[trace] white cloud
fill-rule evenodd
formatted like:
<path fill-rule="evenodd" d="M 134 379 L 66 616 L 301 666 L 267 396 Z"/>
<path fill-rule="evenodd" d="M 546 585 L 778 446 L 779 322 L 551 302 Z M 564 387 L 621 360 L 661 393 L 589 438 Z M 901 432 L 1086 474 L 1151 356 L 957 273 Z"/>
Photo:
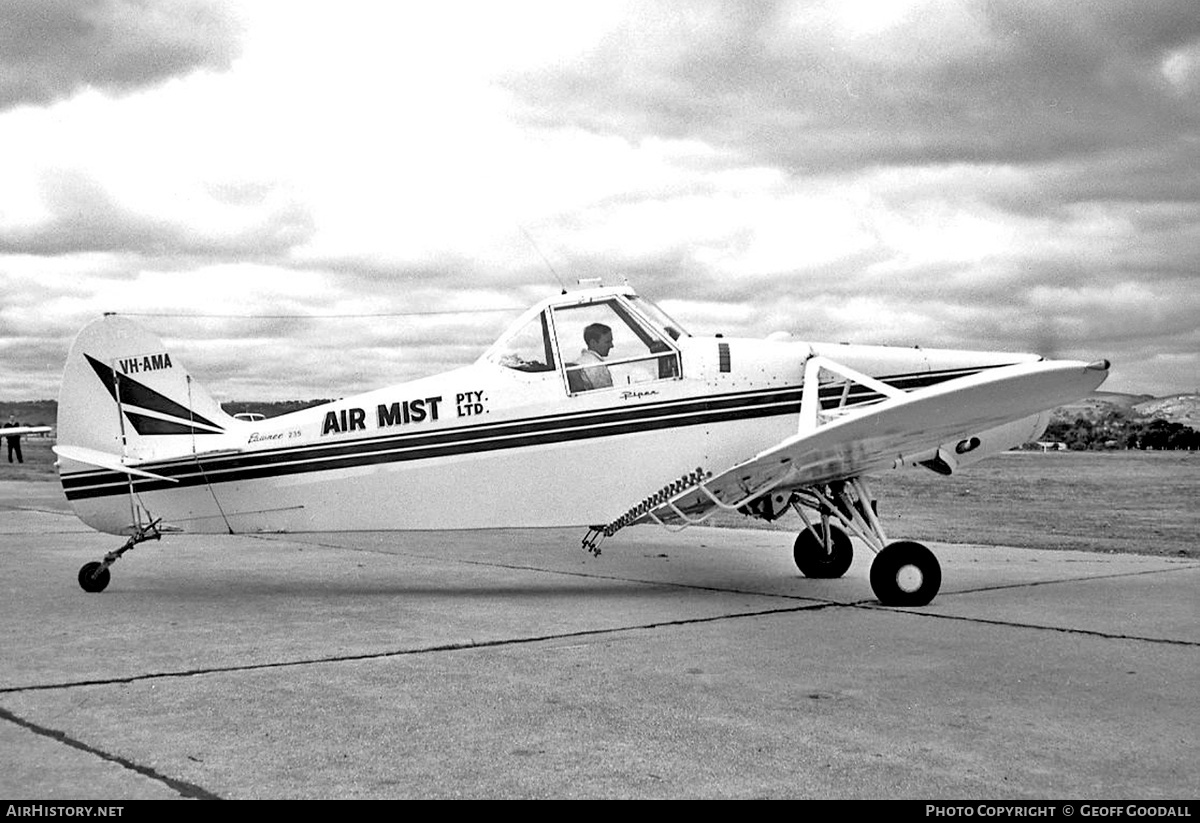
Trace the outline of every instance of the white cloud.
<path fill-rule="evenodd" d="M 1038 341 L 1116 358 L 1115 386 L 1165 392 L 1196 366 L 1193 281 L 1200 263 L 1200 115 L 1193 105 L 1200 25 L 1188 3 L 1113 0 L 1094 12 L 1023 0 L 995 3 L 637 4 L 487 3 L 409 4 L 301 2 L 195 6 L 211 24 L 172 34 L 157 12 L 138 25 L 124 2 L 95 0 L 82 5 L 146 49 L 88 57 L 73 38 L 43 44 L 72 67 L 54 88 L 10 85 L 19 101 L 0 112 L 0 267 L 0 333 L 37 356 L 0 380 L 0 398 L 55 395 L 58 369 L 40 365 L 88 316 L 106 310 L 279 315 L 371 314 L 524 305 L 558 289 L 528 234 L 564 278 L 624 274 L 696 332 L 759 335 L 786 328 L 801 337 L 1025 348 Z M 342 395 L 384 376 L 413 377 L 471 359 L 503 325 L 503 315 L 404 320 L 172 320 L 167 328 L 201 379 L 258 398 L 281 392 Z M 164 42 L 175 62 L 157 69 L 141 58 Z M 29 54 L 6 63 L 33 79 L 44 64 Z M 327 351 L 311 351 L 315 332 Z"/>

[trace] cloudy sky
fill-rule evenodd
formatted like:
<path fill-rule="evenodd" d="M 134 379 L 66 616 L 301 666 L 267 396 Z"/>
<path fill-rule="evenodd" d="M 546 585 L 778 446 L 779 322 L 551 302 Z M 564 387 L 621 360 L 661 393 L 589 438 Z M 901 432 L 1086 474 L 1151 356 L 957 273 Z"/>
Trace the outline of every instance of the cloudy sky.
<path fill-rule="evenodd" d="M 783 329 L 802 339 L 1026 350 L 1115 361 L 1107 389 L 1160 395 L 1200 388 L 1200 17 L 1195 0 L 830 0 L 826 2 L 356 2 L 344 0 L 4 0 L 0 19 L 0 401 L 56 397 L 64 357 L 77 328 L 107 310 L 139 315 L 219 400 L 338 397 L 472 361 L 526 305 L 560 290 L 545 258 L 563 280 L 623 277 L 696 333 L 759 336 Z"/>

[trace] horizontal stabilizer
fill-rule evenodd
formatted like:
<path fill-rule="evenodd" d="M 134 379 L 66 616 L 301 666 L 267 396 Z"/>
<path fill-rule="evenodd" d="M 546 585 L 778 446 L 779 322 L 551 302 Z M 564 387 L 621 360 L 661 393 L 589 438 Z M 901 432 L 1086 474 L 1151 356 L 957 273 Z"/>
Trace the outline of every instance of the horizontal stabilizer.
<path fill-rule="evenodd" d="M 56 445 L 51 448 L 58 456 L 71 460 L 119 472 L 155 480 L 161 480 L 178 483 L 176 479 L 142 470 L 125 464 L 120 456 L 105 452 L 80 446 Z"/>
<path fill-rule="evenodd" d="M 52 431 L 51 427 L 47 426 L 19 426 L 17 427 L 0 427 L 0 436 L 17 436 L 35 434 L 48 433 Z"/>

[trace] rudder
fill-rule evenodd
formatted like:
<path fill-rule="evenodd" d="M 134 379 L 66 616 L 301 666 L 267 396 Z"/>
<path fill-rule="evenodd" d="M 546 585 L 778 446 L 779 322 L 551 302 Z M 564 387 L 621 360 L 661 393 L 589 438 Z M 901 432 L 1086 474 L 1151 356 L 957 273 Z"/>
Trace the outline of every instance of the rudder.
<path fill-rule="evenodd" d="M 176 457 L 210 449 L 238 422 L 221 410 L 220 406 L 196 383 L 158 337 L 132 320 L 110 315 L 89 323 L 76 337 L 66 362 L 58 408 L 58 443 L 120 456 L 132 462 Z"/>

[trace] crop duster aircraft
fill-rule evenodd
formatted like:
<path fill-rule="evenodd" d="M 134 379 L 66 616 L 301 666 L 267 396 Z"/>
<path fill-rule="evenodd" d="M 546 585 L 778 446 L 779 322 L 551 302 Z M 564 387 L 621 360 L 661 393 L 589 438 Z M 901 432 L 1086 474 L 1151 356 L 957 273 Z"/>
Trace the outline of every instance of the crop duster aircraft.
<path fill-rule="evenodd" d="M 870 575 L 873 591 L 884 605 L 916 606 L 930 603 L 940 587 L 940 564 L 926 546 L 910 541 L 888 542 L 866 475 L 888 469 L 917 465 L 945 474 L 1040 436 L 1054 407 L 1089 394 L 1107 377 L 1109 362 L 1050 361 L 1035 354 L 848 345 L 694 335 L 626 285 L 566 291 L 527 310 L 473 365 L 261 421 L 228 416 L 154 335 L 128 319 L 107 315 L 82 329 L 68 355 L 59 407 L 58 465 L 65 496 L 86 525 L 128 538 L 124 545 L 79 570 L 78 581 L 87 592 L 101 592 L 110 582 L 110 566 L 131 547 L 169 532 L 241 533 L 575 526 L 587 529 L 582 546 L 598 555 L 601 541 L 633 523 L 690 526 L 723 509 L 770 522 L 793 510 L 804 524 L 794 544 L 794 561 L 806 577 L 840 578 L 851 566 L 853 534 L 875 553 Z"/>

